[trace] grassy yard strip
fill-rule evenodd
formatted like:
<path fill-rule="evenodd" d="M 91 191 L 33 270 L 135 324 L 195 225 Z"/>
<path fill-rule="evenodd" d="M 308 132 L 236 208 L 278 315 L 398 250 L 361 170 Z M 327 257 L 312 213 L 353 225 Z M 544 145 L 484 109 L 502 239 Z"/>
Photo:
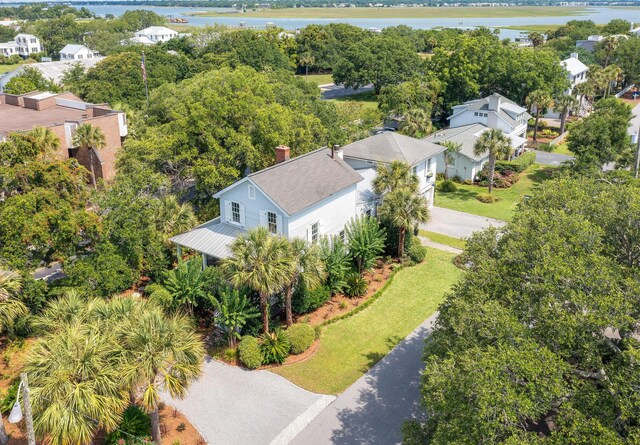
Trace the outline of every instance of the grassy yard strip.
<path fill-rule="evenodd" d="M 309 74 L 308 78 L 304 74 L 299 76 L 300 77 L 308 81 L 316 84 L 317 85 L 322 85 L 329 84 L 333 83 L 332 75 L 330 74 Z"/>
<path fill-rule="evenodd" d="M 466 247 L 466 241 L 462 239 L 458 238 L 452 237 L 438 233 L 424 230 L 420 230 L 419 234 L 431 240 L 431 241 L 446 245 L 452 247 L 464 250 Z"/>
<path fill-rule="evenodd" d="M 317 7 L 301 8 L 265 9 L 236 14 L 213 12 L 198 12 L 191 15 L 214 17 L 233 17 L 280 18 L 465 18 L 536 17 L 569 16 L 585 14 L 589 12 L 587 8 L 581 7 L 516 6 L 514 7 L 493 7 L 489 8 L 477 7 L 454 7 L 450 8 L 432 7 L 394 7 L 372 8 L 367 7 L 347 8 L 321 8 Z"/>
<path fill-rule="evenodd" d="M 303 362 L 270 370 L 311 391 L 320 393 L 337 394 L 343 391 L 367 371 L 423 321 L 434 313 L 446 294 L 462 273 L 452 262 L 453 254 L 429 248 L 427 259 L 419 265 L 399 270 L 395 275 L 393 281 L 384 292 L 364 310 L 332 323 L 324 328 L 319 349 L 315 355 Z"/>
<path fill-rule="evenodd" d="M 568 145 L 566 143 L 562 143 L 554 146 L 552 151 L 553 153 L 562 154 L 573 156 L 575 154 L 568 149 Z"/>
<path fill-rule="evenodd" d="M 22 64 L 12 64 L 8 65 L 0 65 L 0 74 L 6 73 L 7 72 L 12 71 L 20 66 Z"/>
<path fill-rule="evenodd" d="M 517 205 L 525 195 L 530 195 L 537 185 L 550 178 L 555 167 L 545 166 L 538 164 L 534 164 L 521 174 L 520 180 L 509 189 L 494 189 L 494 194 L 500 199 L 496 203 L 482 203 L 476 199 L 476 194 L 487 191 L 485 187 L 480 187 L 476 185 L 464 185 L 456 184 L 459 189 L 455 192 L 449 193 L 437 192 L 433 203 L 437 206 L 497 219 L 507 221 L 512 219 Z"/>

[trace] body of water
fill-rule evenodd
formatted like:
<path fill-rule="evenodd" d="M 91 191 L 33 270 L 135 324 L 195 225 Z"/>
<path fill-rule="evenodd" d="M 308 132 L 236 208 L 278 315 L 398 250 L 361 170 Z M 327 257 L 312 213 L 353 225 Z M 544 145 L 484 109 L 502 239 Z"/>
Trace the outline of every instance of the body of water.
<path fill-rule="evenodd" d="M 390 26 L 405 25 L 418 29 L 427 29 L 439 27 L 473 28 L 481 26 L 495 28 L 504 26 L 562 24 L 574 19 L 583 20 L 592 20 L 598 24 L 603 24 L 617 18 L 628 20 L 632 22 L 640 23 L 640 9 L 622 9 L 602 7 L 593 7 L 587 8 L 587 14 L 560 16 L 493 18 L 391 18 L 342 18 L 338 19 L 312 18 L 264 18 L 248 17 L 244 15 L 231 13 L 227 16 L 219 17 L 201 17 L 189 15 L 199 11 L 225 11 L 220 8 L 161 7 L 155 6 L 124 5 L 83 5 L 94 13 L 102 15 L 111 14 L 118 16 L 129 10 L 141 9 L 153 11 L 160 15 L 187 18 L 192 26 L 204 26 L 218 24 L 229 26 L 238 26 L 242 22 L 249 27 L 264 27 L 271 23 L 279 27 L 290 30 L 299 29 L 311 24 L 347 23 L 364 28 L 377 28 L 381 29 Z M 519 35 L 520 31 L 502 29 L 500 35 L 504 38 L 513 38 Z"/>

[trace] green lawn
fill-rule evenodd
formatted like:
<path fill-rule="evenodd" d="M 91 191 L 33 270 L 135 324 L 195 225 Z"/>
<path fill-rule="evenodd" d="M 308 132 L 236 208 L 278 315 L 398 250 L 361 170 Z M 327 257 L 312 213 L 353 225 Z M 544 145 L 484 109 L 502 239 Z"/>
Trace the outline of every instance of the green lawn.
<path fill-rule="evenodd" d="M 487 191 L 486 187 L 482 187 L 474 185 L 463 185 L 457 184 L 458 190 L 452 193 L 437 192 L 433 203 L 437 206 L 507 221 L 512 219 L 516 206 L 525 195 L 530 195 L 535 187 L 545 180 L 550 178 L 551 174 L 555 167 L 545 166 L 534 164 L 521 174 L 521 178 L 515 185 L 508 189 L 494 189 L 494 194 L 500 199 L 496 203 L 482 203 L 475 198 L 478 193 Z"/>
<path fill-rule="evenodd" d="M 569 150 L 567 145 L 566 143 L 562 143 L 554 146 L 552 151 L 553 153 L 564 154 L 572 156 L 575 154 Z"/>
<path fill-rule="evenodd" d="M 588 13 L 588 9 L 583 7 L 556 7 L 534 6 L 516 6 L 514 7 L 454 7 L 450 8 L 430 7 L 395 7 L 373 8 L 368 7 L 346 8 L 321 8 L 317 7 L 305 8 L 265 9 L 236 14 L 212 12 L 197 12 L 192 15 L 213 17 L 218 16 L 228 17 L 235 16 L 239 17 L 282 18 L 485 18 L 534 17 L 567 16 L 579 15 Z"/>
<path fill-rule="evenodd" d="M 303 362 L 270 370 L 306 389 L 317 393 L 337 394 L 345 390 L 382 358 L 401 340 L 405 337 L 423 321 L 434 313 L 448 291 L 463 273 L 452 264 L 453 254 L 429 248 L 427 259 L 422 264 L 399 271 L 385 293 L 366 309 L 352 316 L 329 325 L 323 330 L 320 346 L 315 355 Z"/>
<path fill-rule="evenodd" d="M 448 236 L 434 232 L 424 230 L 420 230 L 419 234 L 431 240 L 432 241 L 452 247 L 465 250 L 466 245 L 466 241 L 462 239 Z"/>
<path fill-rule="evenodd" d="M 10 65 L 0 65 L 0 74 L 2 74 L 13 70 L 17 68 L 21 64 L 12 64 Z"/>
<path fill-rule="evenodd" d="M 303 78 L 318 85 L 330 84 L 333 83 L 332 75 L 330 74 L 309 74 L 308 78 L 304 75 L 300 75 L 299 77 Z"/>

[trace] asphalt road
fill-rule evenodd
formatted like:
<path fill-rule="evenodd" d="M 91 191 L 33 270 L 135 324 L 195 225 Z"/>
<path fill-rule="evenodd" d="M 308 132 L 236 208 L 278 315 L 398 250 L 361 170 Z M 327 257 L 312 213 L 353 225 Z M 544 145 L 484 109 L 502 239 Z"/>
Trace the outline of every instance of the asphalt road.
<path fill-rule="evenodd" d="M 324 85 L 319 85 L 322 92 L 322 98 L 327 99 L 333 99 L 355 95 L 374 90 L 372 85 L 361 87 L 357 89 L 349 88 L 345 88 L 339 85 L 331 84 Z"/>
<path fill-rule="evenodd" d="M 471 236 L 473 232 L 479 231 L 487 228 L 491 226 L 501 227 L 507 224 L 503 221 L 499 220 L 434 206 L 430 208 L 430 220 L 426 223 L 420 226 L 422 229 L 458 238 L 467 238 Z"/>
<path fill-rule="evenodd" d="M 419 388 L 421 375 L 424 365 L 421 359 L 425 339 L 429 334 L 438 314 L 434 314 L 401 342 L 387 355 L 343 393 L 297 435 L 291 444 L 300 445 L 320 445 L 324 444 L 345 445 L 361 445 L 366 444 L 385 445 L 401 443 L 401 426 L 407 419 L 421 417 Z"/>

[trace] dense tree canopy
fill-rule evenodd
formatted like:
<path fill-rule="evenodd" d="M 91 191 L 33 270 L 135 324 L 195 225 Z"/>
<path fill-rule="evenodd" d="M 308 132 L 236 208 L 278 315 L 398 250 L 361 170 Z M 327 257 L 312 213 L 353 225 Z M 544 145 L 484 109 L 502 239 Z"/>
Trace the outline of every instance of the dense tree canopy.
<path fill-rule="evenodd" d="M 590 179 L 561 179 L 544 183 L 538 194 L 523 205 L 512 223 L 503 230 L 491 229 L 473 236 L 461 261 L 470 268 L 442 306 L 436 328 L 426 345 L 426 367 L 422 383 L 423 404 L 427 412 L 426 423 L 410 423 L 405 430 L 405 443 L 460 444 L 494 443 L 499 444 L 564 444 L 571 443 L 608 444 L 635 444 L 640 436 L 638 406 L 635 388 L 640 381 L 640 373 L 636 365 L 640 352 L 637 336 L 639 282 L 638 267 L 640 212 L 640 189 L 637 184 L 611 184 Z"/>

